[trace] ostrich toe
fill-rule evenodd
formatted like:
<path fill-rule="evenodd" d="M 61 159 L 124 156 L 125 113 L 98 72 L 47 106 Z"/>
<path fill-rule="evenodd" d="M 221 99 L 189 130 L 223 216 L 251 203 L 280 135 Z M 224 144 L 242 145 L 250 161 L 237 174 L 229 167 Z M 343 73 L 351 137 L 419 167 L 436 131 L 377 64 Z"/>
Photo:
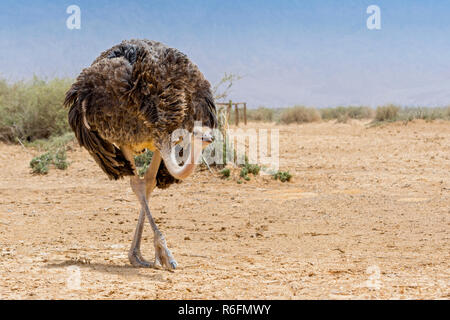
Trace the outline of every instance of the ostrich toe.
<path fill-rule="evenodd" d="M 166 268 L 170 270 L 172 270 L 176 269 L 177 265 L 177 263 L 173 256 L 171 252 L 168 248 L 165 240 L 163 236 L 161 235 L 155 235 L 155 242 L 154 240 L 155 248 L 155 266 L 161 266 Z"/>

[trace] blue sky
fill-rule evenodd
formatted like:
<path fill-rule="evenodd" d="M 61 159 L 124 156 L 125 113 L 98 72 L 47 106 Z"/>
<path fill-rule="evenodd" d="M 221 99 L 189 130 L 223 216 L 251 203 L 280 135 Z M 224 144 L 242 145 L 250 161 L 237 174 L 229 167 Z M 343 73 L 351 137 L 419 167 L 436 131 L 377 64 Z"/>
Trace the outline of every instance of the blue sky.
<path fill-rule="evenodd" d="M 261 106 L 280 107 L 298 104 L 321 107 L 353 104 L 378 105 L 388 103 L 408 105 L 450 105 L 450 0 L 367 1 L 363 0 L 344 1 L 318 0 L 244 0 L 84 1 L 22 1 L 2 0 L 0 4 L 0 76 L 12 81 L 31 78 L 33 74 L 50 78 L 57 76 L 74 77 L 94 60 L 99 53 L 124 39 L 145 38 L 161 41 L 186 53 L 199 67 L 212 84 L 216 83 L 226 71 L 244 76 L 231 91 L 230 99 L 248 102 L 251 107 Z M 73 3 L 81 8 L 81 30 L 66 29 L 66 8 Z M 371 3 L 381 7 L 381 30 L 368 30 L 366 26 L 367 8 Z"/>

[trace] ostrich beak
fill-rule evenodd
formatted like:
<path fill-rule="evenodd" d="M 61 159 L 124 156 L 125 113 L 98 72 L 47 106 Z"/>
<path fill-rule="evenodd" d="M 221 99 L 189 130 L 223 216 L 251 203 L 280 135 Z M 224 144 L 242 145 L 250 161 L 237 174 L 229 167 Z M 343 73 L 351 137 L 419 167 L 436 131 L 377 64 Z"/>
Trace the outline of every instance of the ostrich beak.
<path fill-rule="evenodd" d="M 208 132 L 203 132 L 194 130 L 194 139 L 200 140 L 202 143 L 202 147 L 204 148 L 214 141 L 214 137 L 211 132 L 207 131 Z"/>
<path fill-rule="evenodd" d="M 202 139 L 203 143 L 208 143 L 208 144 L 213 142 L 214 141 L 214 137 L 211 133 L 207 132 L 202 135 Z"/>

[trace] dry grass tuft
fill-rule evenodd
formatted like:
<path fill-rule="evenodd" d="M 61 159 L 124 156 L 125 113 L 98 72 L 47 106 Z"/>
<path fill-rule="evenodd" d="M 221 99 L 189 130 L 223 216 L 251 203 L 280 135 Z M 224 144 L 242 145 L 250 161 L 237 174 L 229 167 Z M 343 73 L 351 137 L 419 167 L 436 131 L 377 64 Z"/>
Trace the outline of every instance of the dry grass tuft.
<path fill-rule="evenodd" d="M 280 122 L 284 124 L 301 123 L 305 123 L 319 121 L 321 120 L 321 116 L 318 110 L 313 108 L 309 108 L 302 106 L 294 106 L 294 107 L 286 109 L 282 112 L 280 118 Z"/>
<path fill-rule="evenodd" d="M 376 109 L 375 121 L 380 121 L 378 122 L 387 121 L 396 121 L 398 118 L 398 114 L 400 110 L 400 107 L 393 105 L 387 105 L 385 106 L 381 106 Z"/>
<path fill-rule="evenodd" d="M 365 106 L 349 106 L 347 107 L 341 106 L 334 108 L 328 108 L 320 109 L 321 116 L 323 120 L 332 120 L 336 118 L 337 122 L 344 123 L 351 119 L 372 119 L 375 113 L 373 109 L 369 107 Z"/>
<path fill-rule="evenodd" d="M 248 121 L 267 122 L 273 122 L 274 120 L 274 111 L 275 110 L 264 107 L 260 107 L 256 109 L 251 109 L 247 110 L 247 117 Z"/>

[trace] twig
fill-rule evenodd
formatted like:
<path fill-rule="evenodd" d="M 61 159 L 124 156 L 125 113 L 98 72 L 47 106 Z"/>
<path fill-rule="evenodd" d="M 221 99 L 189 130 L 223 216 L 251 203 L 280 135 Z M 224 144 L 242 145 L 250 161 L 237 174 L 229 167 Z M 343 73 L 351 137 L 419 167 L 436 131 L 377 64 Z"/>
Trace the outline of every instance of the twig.
<path fill-rule="evenodd" d="M 26 150 L 26 148 L 19 138 L 18 137 L 16 138 L 22 147 Z"/>
<path fill-rule="evenodd" d="M 209 165 L 206 161 L 203 155 L 202 154 L 202 159 L 203 161 L 206 165 L 210 172 L 213 174 L 213 173 Z"/>

